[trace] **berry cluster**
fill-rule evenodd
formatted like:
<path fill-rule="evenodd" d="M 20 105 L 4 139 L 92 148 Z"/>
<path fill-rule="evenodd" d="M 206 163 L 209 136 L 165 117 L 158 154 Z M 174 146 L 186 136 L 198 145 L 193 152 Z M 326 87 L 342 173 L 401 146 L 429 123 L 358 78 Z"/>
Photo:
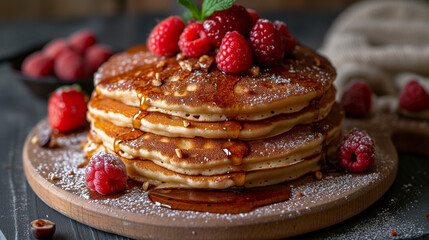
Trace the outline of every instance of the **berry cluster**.
<path fill-rule="evenodd" d="M 38 78 L 51 75 L 55 75 L 59 78 L 66 81 L 73 81 L 84 78 L 90 77 L 113 53 L 112 49 L 108 46 L 97 44 L 97 38 L 91 31 L 83 30 L 72 35 L 67 39 L 55 39 L 45 45 L 43 49 L 28 56 L 24 61 L 22 67 L 23 73 L 31 77 Z"/>
<path fill-rule="evenodd" d="M 285 23 L 280 21 L 271 22 L 265 19 L 261 19 L 255 11 L 236 4 L 234 4 L 225 9 L 215 11 L 205 18 L 191 19 L 186 26 L 181 18 L 174 16 L 168 18 L 162 21 L 154 28 L 150 34 L 147 42 L 149 50 L 156 55 L 161 56 L 171 56 L 180 51 L 186 56 L 191 57 L 197 57 L 206 54 L 213 48 L 219 48 L 216 58 L 216 62 L 218 69 L 228 73 L 237 73 L 248 69 L 252 66 L 254 62 L 263 66 L 267 66 L 278 63 L 287 55 L 293 52 L 297 42 Z M 199 12 L 195 13 L 191 16 L 201 16 Z"/>

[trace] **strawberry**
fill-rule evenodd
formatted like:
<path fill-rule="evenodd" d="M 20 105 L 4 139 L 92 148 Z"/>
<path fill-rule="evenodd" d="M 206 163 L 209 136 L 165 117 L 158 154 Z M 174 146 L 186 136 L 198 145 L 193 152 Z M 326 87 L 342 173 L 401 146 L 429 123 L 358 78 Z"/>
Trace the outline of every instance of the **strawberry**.
<path fill-rule="evenodd" d="M 83 92 L 76 87 L 72 86 L 73 87 L 63 87 L 58 89 L 53 93 L 49 99 L 48 104 L 48 119 L 50 124 L 52 128 L 60 132 L 68 132 L 77 128 L 83 125 L 86 121 L 87 104 L 86 97 Z"/>

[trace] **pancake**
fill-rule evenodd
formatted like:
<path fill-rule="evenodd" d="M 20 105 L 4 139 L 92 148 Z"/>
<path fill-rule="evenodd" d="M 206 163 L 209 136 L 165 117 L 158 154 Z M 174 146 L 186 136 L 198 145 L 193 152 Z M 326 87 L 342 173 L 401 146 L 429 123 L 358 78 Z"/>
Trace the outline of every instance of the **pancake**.
<path fill-rule="evenodd" d="M 303 46 L 297 46 L 292 55 L 284 60 L 282 64 L 260 69 L 257 75 L 250 72 L 239 74 L 226 74 L 214 67 L 214 56 L 209 56 L 198 58 L 156 57 L 143 46 L 137 46 L 123 53 L 117 54 L 101 67 L 95 75 L 95 84 L 96 94 L 119 101 L 127 105 L 136 107 L 151 112 L 159 112 L 195 121 L 254 120 L 266 119 L 284 113 L 291 113 L 300 111 L 306 107 L 315 99 L 320 99 L 331 86 L 336 76 L 335 70 L 328 60 L 309 49 Z"/>
<path fill-rule="evenodd" d="M 126 105 L 118 101 L 109 98 L 98 96 L 94 96 L 88 105 L 89 119 L 103 119 L 121 127 L 136 128 L 143 131 L 170 137 L 188 137 L 221 138 L 244 139 L 257 139 L 270 137 L 284 133 L 299 124 L 306 124 L 323 119 L 328 115 L 335 100 L 335 88 L 331 87 L 318 101 L 295 113 L 277 115 L 271 118 L 257 121 L 230 121 L 204 122 L 194 121 L 168 115 L 163 113 L 142 111 L 140 108 Z"/>
<path fill-rule="evenodd" d="M 189 175 L 178 173 L 160 166 L 149 160 L 131 159 L 120 157 L 125 164 L 127 169 L 128 176 L 132 179 L 139 182 L 148 182 L 158 188 L 188 188 L 211 189 L 222 189 L 234 187 L 244 187 L 248 188 L 265 186 L 294 180 L 304 175 L 320 170 L 323 166 L 321 159 L 323 157 L 320 153 L 303 160 L 297 161 L 292 164 L 282 167 L 244 172 L 235 172 L 218 175 L 212 175 L 208 176 L 200 175 Z M 338 138 L 334 142 L 327 147 L 327 154 L 329 158 L 335 155 L 337 145 L 340 139 Z M 110 151 L 102 146 L 95 144 L 96 146 L 94 153 L 101 151 Z"/>
<path fill-rule="evenodd" d="M 131 128 L 117 126 L 105 120 L 93 119 L 91 125 L 90 139 L 97 144 L 101 144 L 107 149 L 129 159 L 137 158 L 150 160 L 158 165 L 176 172 L 189 175 L 213 175 L 244 171 L 249 171 L 284 167 L 323 151 L 324 147 L 337 139 L 341 134 L 341 125 L 344 115 L 339 105 L 335 104 L 327 117 L 320 121 L 309 124 L 295 126 L 291 130 L 279 135 L 261 140 L 255 140 L 243 141 L 227 139 L 210 139 L 198 137 L 192 138 L 167 137 Z M 176 153 L 177 149 L 181 152 L 180 156 Z"/>

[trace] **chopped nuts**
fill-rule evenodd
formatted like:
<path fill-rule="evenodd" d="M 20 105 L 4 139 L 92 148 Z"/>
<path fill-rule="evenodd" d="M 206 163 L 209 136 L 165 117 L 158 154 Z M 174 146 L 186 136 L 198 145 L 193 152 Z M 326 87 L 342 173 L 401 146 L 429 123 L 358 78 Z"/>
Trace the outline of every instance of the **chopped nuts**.
<path fill-rule="evenodd" d="M 178 158 L 182 158 L 183 156 L 182 150 L 178 148 L 176 148 L 175 151 Z"/>
<path fill-rule="evenodd" d="M 176 57 L 176 60 L 180 60 L 184 59 L 184 54 L 182 53 L 178 53 Z"/>
<path fill-rule="evenodd" d="M 156 74 L 155 72 L 155 79 L 158 80 L 160 79 L 160 75 L 158 71 Z"/>
<path fill-rule="evenodd" d="M 32 140 L 31 138 L 31 142 L 34 144 L 37 144 L 39 140 L 40 139 L 36 136 L 33 136 Z"/>
<path fill-rule="evenodd" d="M 321 180 L 323 177 L 323 175 L 321 171 L 316 171 L 315 173 L 315 177 L 317 180 Z"/>
<path fill-rule="evenodd" d="M 319 58 L 315 57 L 314 59 L 316 64 L 316 66 L 320 67 L 322 64 Z"/>
<path fill-rule="evenodd" d="M 298 197 L 302 197 L 303 195 L 303 193 L 302 192 L 298 192 L 297 195 Z"/>
<path fill-rule="evenodd" d="M 166 62 L 165 60 L 160 60 L 157 65 L 157 68 L 160 68 L 165 66 Z"/>
<path fill-rule="evenodd" d="M 210 60 L 210 57 L 207 55 L 203 55 L 199 58 L 199 62 L 204 63 Z"/>
<path fill-rule="evenodd" d="M 200 69 L 200 65 L 197 63 L 196 62 L 193 66 L 193 70 L 197 70 Z"/>
<path fill-rule="evenodd" d="M 147 191 L 149 187 L 149 185 L 150 185 L 148 181 L 147 181 L 143 183 L 142 187 L 144 191 Z"/>
<path fill-rule="evenodd" d="M 184 70 L 191 72 L 192 71 L 192 67 L 190 63 L 189 62 L 179 61 L 179 64 L 183 71 Z"/>
<path fill-rule="evenodd" d="M 393 230 L 392 230 L 390 234 L 392 236 L 397 236 L 397 231 Z"/>
<path fill-rule="evenodd" d="M 50 176 L 51 181 L 52 180 L 56 180 L 57 179 L 55 174 L 53 172 Z"/>
<path fill-rule="evenodd" d="M 259 66 L 253 66 L 250 70 L 250 71 L 253 75 L 255 77 L 259 76 L 260 68 Z"/>
<path fill-rule="evenodd" d="M 71 170 L 68 175 L 72 175 L 70 176 L 75 175 L 74 171 L 72 170 Z"/>
<path fill-rule="evenodd" d="M 158 79 L 154 79 L 153 81 L 152 79 L 152 85 L 158 87 L 159 87 L 164 83 L 162 81 Z"/>
<path fill-rule="evenodd" d="M 184 127 L 188 127 L 192 124 L 188 121 L 185 120 L 183 121 Z"/>

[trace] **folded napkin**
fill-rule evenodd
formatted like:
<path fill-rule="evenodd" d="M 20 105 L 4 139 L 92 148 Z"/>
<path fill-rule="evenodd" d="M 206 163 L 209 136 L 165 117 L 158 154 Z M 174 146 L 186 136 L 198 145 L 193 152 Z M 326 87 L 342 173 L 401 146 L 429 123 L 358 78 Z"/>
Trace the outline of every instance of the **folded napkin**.
<path fill-rule="evenodd" d="M 356 3 L 344 11 L 335 21 L 328 33 L 320 51 L 328 57 L 337 69 L 338 75 L 335 84 L 340 96 L 351 80 L 358 78 L 366 81 L 374 92 L 380 96 L 378 104 L 382 108 L 396 111 L 397 95 L 407 82 L 414 79 L 420 82 L 423 87 L 429 92 L 429 7 L 428 3 L 408 0 L 373 0 Z"/>

